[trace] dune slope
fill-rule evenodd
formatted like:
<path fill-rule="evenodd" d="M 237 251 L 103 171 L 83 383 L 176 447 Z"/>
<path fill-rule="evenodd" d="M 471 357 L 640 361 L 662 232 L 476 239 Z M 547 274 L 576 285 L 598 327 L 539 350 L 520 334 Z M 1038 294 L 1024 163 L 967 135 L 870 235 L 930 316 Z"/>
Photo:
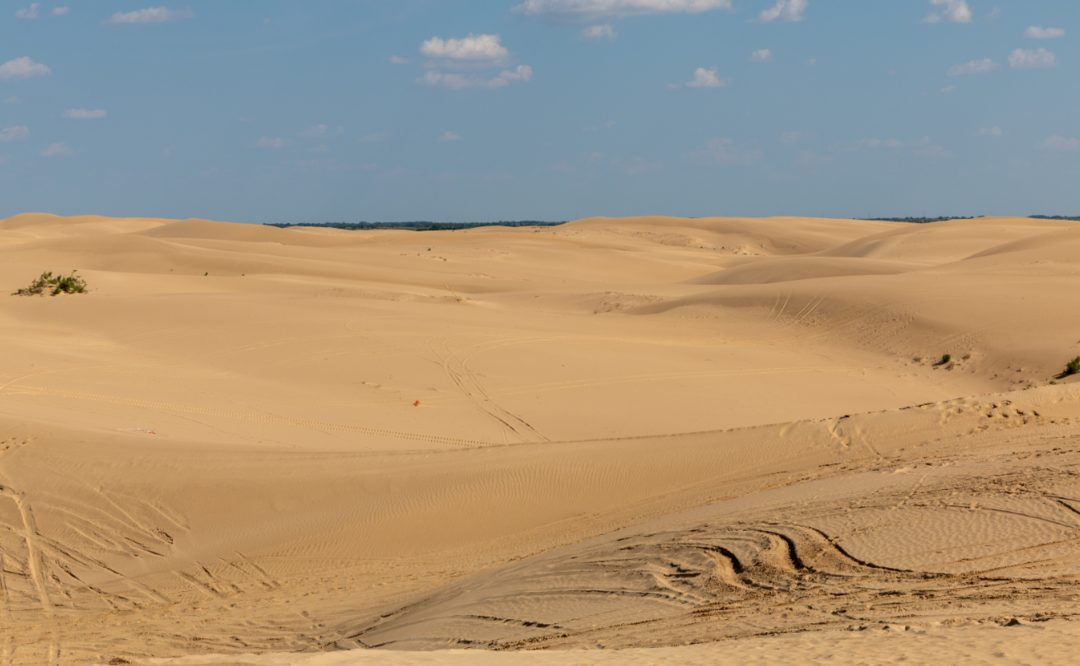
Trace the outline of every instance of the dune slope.
<path fill-rule="evenodd" d="M 795 218 L 752 219 L 594 218 L 556 227 L 429 232 L 262 228 L 201 220 L 70 218 L 31 214 L 0 221 L 0 293 L 9 294 L 43 272 L 79 270 L 92 288 L 88 295 L 0 298 L 0 624 L 0 664 L 138 663 L 215 654 L 273 664 L 297 651 L 621 648 L 631 664 L 641 648 L 766 640 L 760 636 L 904 625 L 929 633 L 1075 616 L 1076 531 L 1080 524 L 1080 387 L 1061 371 L 1080 351 L 1080 313 L 1073 309 L 1079 237 L 1070 222 L 990 218 L 923 225 Z"/>

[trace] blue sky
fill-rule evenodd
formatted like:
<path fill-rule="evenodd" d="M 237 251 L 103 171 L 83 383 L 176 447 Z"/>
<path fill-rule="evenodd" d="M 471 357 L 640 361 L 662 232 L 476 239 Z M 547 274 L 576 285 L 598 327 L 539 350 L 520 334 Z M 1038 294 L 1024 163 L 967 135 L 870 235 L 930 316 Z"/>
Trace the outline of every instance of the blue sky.
<path fill-rule="evenodd" d="M 132 1 L 5 2 L 0 3 L 0 217 L 31 211 L 119 216 L 201 217 L 242 222 L 564 220 L 596 215 L 808 215 L 838 217 L 918 215 L 1080 214 L 1080 72 L 1077 68 L 1080 4 L 1074 0 L 565 0 L 230 1 L 148 6 Z"/>

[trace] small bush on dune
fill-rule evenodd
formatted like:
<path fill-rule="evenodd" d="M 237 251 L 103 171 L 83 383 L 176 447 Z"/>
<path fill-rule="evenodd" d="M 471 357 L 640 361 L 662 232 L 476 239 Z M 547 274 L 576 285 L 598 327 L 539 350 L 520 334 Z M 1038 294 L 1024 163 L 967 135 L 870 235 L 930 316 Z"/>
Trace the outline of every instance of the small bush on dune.
<path fill-rule="evenodd" d="M 1065 373 L 1067 375 L 1071 375 L 1075 374 L 1080 373 L 1080 355 L 1067 363 Z"/>
<path fill-rule="evenodd" d="M 43 295 L 47 292 L 54 296 L 63 293 L 87 293 L 87 286 L 84 280 L 76 274 L 75 270 L 68 276 L 59 275 L 54 277 L 51 272 L 43 272 L 40 277 L 25 288 L 20 289 L 12 294 L 23 296 Z"/>
<path fill-rule="evenodd" d="M 948 364 L 951 360 L 952 359 L 951 354 L 945 353 L 941 358 L 939 365 L 943 365 Z"/>

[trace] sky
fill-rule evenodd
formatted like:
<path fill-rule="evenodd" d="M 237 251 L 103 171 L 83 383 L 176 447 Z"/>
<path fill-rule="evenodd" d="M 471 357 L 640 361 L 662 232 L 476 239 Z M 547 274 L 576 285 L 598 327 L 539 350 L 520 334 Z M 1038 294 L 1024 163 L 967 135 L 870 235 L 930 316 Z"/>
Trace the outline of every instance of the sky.
<path fill-rule="evenodd" d="M 1080 2 L 1069 0 L 329 0 L 301 2 L 238 0 L 148 6 L 135 1 L 0 2 L 0 218 L 24 212 L 132 217 L 203 218 L 249 223 L 543 220 L 629 215 L 884 217 L 898 216 L 1080 214 Z"/>

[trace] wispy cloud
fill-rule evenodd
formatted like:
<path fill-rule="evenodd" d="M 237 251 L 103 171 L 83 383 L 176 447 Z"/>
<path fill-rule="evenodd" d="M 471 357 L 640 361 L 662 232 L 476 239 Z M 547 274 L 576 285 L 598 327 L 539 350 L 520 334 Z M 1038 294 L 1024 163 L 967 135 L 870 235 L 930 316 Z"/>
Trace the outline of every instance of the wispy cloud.
<path fill-rule="evenodd" d="M 770 49 L 762 49 L 753 52 L 748 60 L 750 63 L 764 63 L 772 61 L 772 55 Z"/>
<path fill-rule="evenodd" d="M 516 69 L 503 71 L 496 77 L 489 79 L 473 76 L 464 76 L 453 73 L 444 73 L 436 71 L 429 71 L 422 77 L 417 79 L 417 83 L 433 87 L 439 87 L 454 90 L 459 90 L 467 88 L 476 88 L 497 89 L 505 87 L 514 82 L 528 82 L 532 76 L 532 68 L 526 65 L 519 65 Z"/>
<path fill-rule="evenodd" d="M 792 131 L 782 133 L 777 139 L 780 144 L 791 145 L 813 138 L 815 135 L 809 132 Z"/>
<path fill-rule="evenodd" d="M 299 133 L 299 136 L 304 137 L 315 137 L 319 138 L 339 135 L 343 133 L 344 129 L 341 127 L 336 128 L 336 130 L 331 130 L 326 124 L 318 124 Z"/>
<path fill-rule="evenodd" d="M 1058 28 L 1044 28 L 1036 26 L 1031 26 L 1025 30 L 1024 35 L 1026 38 L 1035 39 L 1051 39 L 1063 37 L 1065 34 L 1065 30 Z"/>
<path fill-rule="evenodd" d="M 1000 137 L 1004 135 L 1003 130 L 999 127 L 995 126 L 995 127 L 988 128 L 984 127 L 979 129 L 977 133 L 978 136 L 983 136 Z"/>
<path fill-rule="evenodd" d="M 726 138 L 712 137 L 706 141 L 704 150 L 692 152 L 688 155 L 696 161 L 714 164 L 725 165 L 750 164 L 761 160 L 764 156 L 761 150 L 741 151 L 735 147 L 732 139 Z"/>
<path fill-rule="evenodd" d="M 1010 66 L 1014 69 L 1027 69 L 1052 67 L 1056 65 L 1056 56 L 1044 48 L 1040 48 L 1036 50 L 1015 49 L 1010 55 L 1009 60 Z"/>
<path fill-rule="evenodd" d="M 938 23 L 944 21 L 960 23 L 969 23 L 972 19 L 972 13 L 970 8 L 965 0 L 929 0 L 930 4 L 935 8 L 940 7 L 943 9 L 933 11 L 922 20 L 926 23 Z"/>
<path fill-rule="evenodd" d="M 33 3 L 27 8 L 21 8 L 15 11 L 15 18 L 26 19 L 36 19 L 39 17 L 38 12 L 39 3 Z"/>
<path fill-rule="evenodd" d="M 797 156 L 796 163 L 801 166 L 808 167 L 824 166 L 829 164 L 833 161 L 831 156 L 820 156 L 812 151 L 800 151 Z"/>
<path fill-rule="evenodd" d="M 622 17 L 653 14 L 680 13 L 694 14 L 719 9 L 732 9 L 731 0 L 527 0 L 512 10 L 526 17 L 559 22 L 585 22 L 604 17 Z"/>
<path fill-rule="evenodd" d="M 25 126 L 13 126 L 0 130 L 0 143 L 5 143 L 20 139 L 26 139 L 29 135 L 29 129 Z"/>
<path fill-rule="evenodd" d="M 614 120 L 608 120 L 598 125 L 592 126 L 583 127 L 582 130 L 588 132 L 597 131 L 601 129 L 613 129 L 618 123 Z"/>
<path fill-rule="evenodd" d="M 1062 152 L 1071 152 L 1080 150 L 1080 139 L 1074 138 L 1068 138 L 1058 135 L 1050 137 L 1038 145 L 1044 150 Z"/>
<path fill-rule="evenodd" d="M 39 154 L 43 157 L 65 156 L 72 155 L 74 151 L 64 142 L 62 141 L 51 144 L 40 152 Z"/>
<path fill-rule="evenodd" d="M 106 117 L 106 111 L 101 109 L 94 110 L 80 109 L 71 109 L 64 112 L 63 117 L 70 119 L 97 119 Z"/>
<path fill-rule="evenodd" d="M 389 62 L 400 65 L 403 64 L 407 64 L 411 61 L 407 58 L 394 55 L 389 58 Z"/>
<path fill-rule="evenodd" d="M 450 39 L 444 40 L 436 36 L 422 43 L 420 49 L 421 54 L 431 58 L 435 58 L 464 61 L 482 61 L 497 62 L 505 60 L 509 55 L 508 50 L 500 44 L 500 34 L 484 34 L 478 35 L 470 34 L 462 39 Z"/>
<path fill-rule="evenodd" d="M 263 136 L 255 143 L 258 147 L 274 149 L 280 149 L 292 142 L 285 139 Z"/>
<path fill-rule="evenodd" d="M 588 26 L 580 34 L 580 38 L 585 41 L 601 41 L 605 39 L 612 41 L 616 39 L 618 34 L 610 24 Z"/>
<path fill-rule="evenodd" d="M 706 69 L 702 67 L 695 69 L 693 79 L 685 84 L 686 87 L 697 88 L 717 88 L 726 86 L 730 79 L 719 79 L 717 75 L 717 68 Z"/>
<path fill-rule="evenodd" d="M 140 24 L 161 23 L 195 17 L 194 13 L 191 9 L 181 10 L 171 10 L 163 5 L 162 7 L 144 9 L 125 13 L 117 12 L 109 19 L 101 23 L 106 24 Z"/>
<path fill-rule="evenodd" d="M 0 79 L 5 80 L 15 78 L 30 78 L 36 76 L 48 75 L 52 73 L 51 69 L 45 65 L 35 62 L 30 58 L 25 56 L 3 63 L 0 67 Z"/>
<path fill-rule="evenodd" d="M 957 87 L 956 85 L 948 85 L 940 89 L 943 94 L 949 94 L 956 91 Z"/>
<path fill-rule="evenodd" d="M 964 64 L 955 65 L 948 70 L 947 75 L 952 76 L 979 74 L 994 72 L 1000 70 L 1000 65 L 990 59 L 984 59 L 980 60 L 974 60 Z"/>
<path fill-rule="evenodd" d="M 764 23 L 769 23 L 777 21 L 786 22 L 796 22 L 801 21 L 805 18 L 803 15 L 809 4 L 808 0 L 777 0 L 774 6 L 761 12 L 755 22 Z"/>
<path fill-rule="evenodd" d="M 389 137 L 389 133 L 383 132 L 382 133 L 370 134 L 364 136 L 359 139 L 359 142 L 363 143 L 376 142 L 380 142 L 385 140 Z"/>
<path fill-rule="evenodd" d="M 464 138 L 460 135 L 450 131 L 447 131 L 437 139 L 438 142 L 443 143 L 449 142 L 460 141 Z"/>
<path fill-rule="evenodd" d="M 63 16 L 68 14 L 71 8 L 64 6 L 66 7 L 56 7 L 50 12 L 50 16 Z"/>
<path fill-rule="evenodd" d="M 854 145 L 840 145 L 829 147 L 835 152 L 857 152 L 862 148 L 874 150 L 885 149 L 912 156 L 934 159 L 952 159 L 955 155 L 941 146 L 932 142 L 928 136 L 915 141 L 902 141 L 894 138 L 882 139 L 873 138 L 863 140 Z"/>

